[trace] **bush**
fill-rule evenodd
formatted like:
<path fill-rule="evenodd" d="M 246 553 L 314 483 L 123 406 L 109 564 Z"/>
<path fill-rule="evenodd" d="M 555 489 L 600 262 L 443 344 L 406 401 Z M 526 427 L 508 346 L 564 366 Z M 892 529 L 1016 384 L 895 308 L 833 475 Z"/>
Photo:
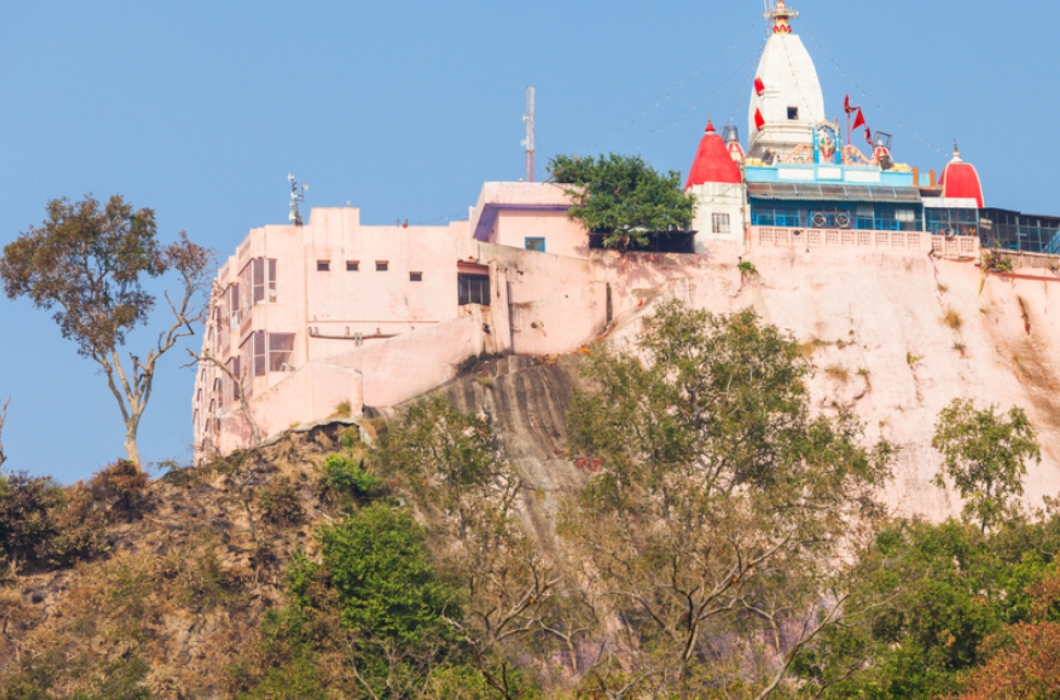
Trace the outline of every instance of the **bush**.
<path fill-rule="evenodd" d="M 53 536 L 47 545 L 47 559 L 50 564 L 57 567 L 68 567 L 78 562 L 93 559 L 107 552 L 107 539 L 106 517 L 94 500 L 90 489 L 81 482 L 66 490 L 65 506 L 55 514 L 57 532 Z"/>
<path fill-rule="evenodd" d="M 323 499 L 332 503 L 340 503 L 347 499 L 352 499 L 360 503 L 383 495 L 386 491 L 386 484 L 380 479 L 367 473 L 360 464 L 352 459 L 333 454 L 326 458 L 319 485 Z"/>
<path fill-rule="evenodd" d="M 297 494 L 289 479 L 281 477 L 274 483 L 262 490 L 259 495 L 259 503 L 265 514 L 264 521 L 281 526 L 294 525 L 303 522 L 306 513 Z"/>
<path fill-rule="evenodd" d="M 149 502 L 147 491 L 148 476 L 135 464 L 127 460 L 120 459 L 112 465 L 96 473 L 89 483 L 89 487 L 95 500 L 105 505 L 114 521 L 123 520 L 130 522 L 140 519 L 148 508 Z"/>
<path fill-rule="evenodd" d="M 62 488 L 50 477 L 34 477 L 21 470 L 5 477 L 0 476 L 0 546 L 5 556 L 17 565 L 21 562 L 36 563 L 46 561 L 50 544 L 59 531 L 54 512 L 64 504 L 65 498 Z"/>

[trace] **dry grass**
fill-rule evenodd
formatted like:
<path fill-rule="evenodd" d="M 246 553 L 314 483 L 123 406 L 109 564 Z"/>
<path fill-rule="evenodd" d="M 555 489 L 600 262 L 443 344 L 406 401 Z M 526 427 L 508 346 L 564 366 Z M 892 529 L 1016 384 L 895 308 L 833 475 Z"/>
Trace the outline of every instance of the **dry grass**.
<path fill-rule="evenodd" d="M 848 369 L 840 365 L 830 365 L 824 369 L 825 375 L 831 379 L 841 384 L 845 384 L 849 382 L 850 377 L 850 373 Z"/>
<path fill-rule="evenodd" d="M 814 337 L 800 344 L 800 350 L 802 355 L 807 358 L 811 358 L 818 349 L 832 345 L 830 342 Z"/>
<path fill-rule="evenodd" d="M 963 320 L 960 314 L 952 308 L 948 308 L 943 319 L 945 324 L 950 328 L 954 330 L 960 330 L 963 324 Z"/>

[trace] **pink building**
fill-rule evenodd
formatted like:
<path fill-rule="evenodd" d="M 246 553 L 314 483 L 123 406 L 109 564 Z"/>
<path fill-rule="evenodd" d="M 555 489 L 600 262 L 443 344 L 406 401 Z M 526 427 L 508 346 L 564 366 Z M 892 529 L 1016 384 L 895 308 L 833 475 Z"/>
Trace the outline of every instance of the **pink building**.
<path fill-rule="evenodd" d="M 242 381 L 238 382 L 207 362 L 200 365 L 193 402 L 195 444 L 200 457 L 249 445 L 253 431 L 241 413 L 238 393 L 244 392 L 262 438 L 297 424 L 331 416 L 347 401 L 355 415 L 366 405 L 386 406 L 403 401 L 452 377 L 461 361 L 484 352 L 512 351 L 510 263 L 495 251 L 509 248 L 514 256 L 561 258 L 583 275 L 588 249 L 581 228 L 567 218 L 568 199 L 561 187 L 546 184 L 486 183 L 469 220 L 438 227 L 362 226 L 357 208 L 313 208 L 306 226 L 282 225 L 253 229 L 219 271 L 202 349 Z M 547 298 L 562 286 L 516 283 L 514 295 Z M 516 264 L 518 277 L 534 264 Z"/>

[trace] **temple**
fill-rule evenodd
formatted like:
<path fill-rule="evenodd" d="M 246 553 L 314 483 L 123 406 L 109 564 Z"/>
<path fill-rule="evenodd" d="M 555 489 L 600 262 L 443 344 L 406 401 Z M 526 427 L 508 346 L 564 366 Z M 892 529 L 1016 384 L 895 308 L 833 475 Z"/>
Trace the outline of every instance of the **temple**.
<path fill-rule="evenodd" d="M 979 173 L 956 149 L 938 177 L 896 161 L 890 134 L 869 131 L 858 108 L 844 105 L 844 124 L 828 115 L 814 62 L 790 23 L 799 14 L 780 0 L 766 16 L 772 24 L 750 95 L 746 150 L 734 125 L 707 124 L 688 173 L 685 187 L 697 197 L 695 216 L 684 247 L 635 252 L 603 250 L 598 236 L 567 216 L 572 201 L 564 186 L 542 183 L 485 183 L 467 219 L 442 226 L 365 226 L 357 208 L 313 208 L 307 220 L 253 229 L 218 272 L 209 313 L 193 399 L 194 442 L 198 461 L 245 447 L 297 425 L 399 405 L 453 378 L 470 357 L 511 354 L 542 355 L 574 351 L 602 335 L 619 318 L 642 303 L 645 291 L 701 273 L 722 252 L 734 260 L 763 248 L 858 250 L 880 255 L 978 257 L 982 246 L 1025 254 L 1060 254 L 1060 219 L 987 206 Z M 855 131 L 865 138 L 865 151 L 851 142 Z"/>

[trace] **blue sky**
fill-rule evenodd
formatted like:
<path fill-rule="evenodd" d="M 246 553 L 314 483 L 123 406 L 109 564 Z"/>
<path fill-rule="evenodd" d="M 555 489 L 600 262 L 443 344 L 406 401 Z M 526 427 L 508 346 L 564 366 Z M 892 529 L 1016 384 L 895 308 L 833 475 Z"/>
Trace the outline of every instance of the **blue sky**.
<path fill-rule="evenodd" d="M 227 256 L 252 227 L 285 221 L 288 172 L 311 184 L 306 206 L 359 205 L 365 223 L 424 223 L 464 217 L 484 181 L 521 178 L 525 85 L 537 86 L 539 178 L 549 157 L 559 153 L 639 153 L 658 169 L 687 171 L 709 113 L 720 127 L 732 115 L 746 140 L 748 82 L 766 31 L 761 2 L 581 0 L 411 2 L 206 1 L 39 0 L 6 4 L 0 32 L 0 246 L 43 219 L 43 207 L 50 198 L 121 193 L 135 205 L 155 208 L 163 240 L 181 231 Z M 1060 14 L 1055 1 L 1023 0 L 1019 3 L 793 0 L 804 16 L 793 23 L 818 67 L 829 113 L 840 117 L 845 93 L 863 107 L 871 128 L 894 133 L 896 159 L 926 169 L 943 167 L 954 138 L 981 173 L 988 204 L 1060 215 L 1060 201 L 1053 195 L 1058 148 L 1051 120 L 1060 110 L 1055 34 Z M 54 475 L 65 483 L 87 476 L 122 454 L 122 424 L 103 378 L 64 341 L 47 313 L 0 298 L 0 393 L 13 399 L 3 437 L 10 468 Z M 191 372 L 177 352 L 166 358 L 141 430 L 141 453 L 147 461 L 189 458 Z M 147 330 L 129 343 L 133 351 L 152 340 Z"/>

